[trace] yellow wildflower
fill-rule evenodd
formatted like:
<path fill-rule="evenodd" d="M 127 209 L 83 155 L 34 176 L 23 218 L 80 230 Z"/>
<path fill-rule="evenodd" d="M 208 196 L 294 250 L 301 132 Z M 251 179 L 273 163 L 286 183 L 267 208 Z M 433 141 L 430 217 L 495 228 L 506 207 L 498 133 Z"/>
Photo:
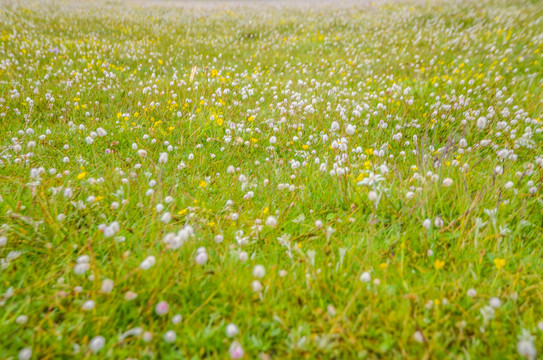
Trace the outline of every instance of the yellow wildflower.
<path fill-rule="evenodd" d="M 434 266 L 436 270 L 439 270 L 443 268 L 445 264 L 445 262 L 441 260 L 437 259 L 434 263 Z"/>
<path fill-rule="evenodd" d="M 495 258 L 494 261 L 493 261 L 497 269 L 500 269 L 504 267 L 506 263 L 506 260 L 502 258 Z"/>

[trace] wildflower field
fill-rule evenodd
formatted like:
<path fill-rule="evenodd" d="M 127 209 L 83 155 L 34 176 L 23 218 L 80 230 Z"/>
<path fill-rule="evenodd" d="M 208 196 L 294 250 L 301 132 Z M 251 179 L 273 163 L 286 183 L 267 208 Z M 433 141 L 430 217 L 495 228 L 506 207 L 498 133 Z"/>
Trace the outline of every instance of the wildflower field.
<path fill-rule="evenodd" d="M 487 0 L 412 2 L 288 2 L 94 1 L 0 1 L 0 359 L 302 359 L 537 359 L 543 351 L 543 2 L 536 0 Z"/>

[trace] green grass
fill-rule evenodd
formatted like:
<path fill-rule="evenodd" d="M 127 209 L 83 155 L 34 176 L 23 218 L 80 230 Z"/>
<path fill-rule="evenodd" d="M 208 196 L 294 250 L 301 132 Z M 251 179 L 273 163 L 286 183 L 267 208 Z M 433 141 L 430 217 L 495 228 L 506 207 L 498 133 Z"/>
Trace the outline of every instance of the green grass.
<path fill-rule="evenodd" d="M 114 2 L 47 2 L 4 3 L 0 8 L 0 237 L 0 358 L 17 359 L 22 348 L 32 348 L 32 358 L 225 359 L 234 340 L 243 347 L 247 359 L 347 358 L 482 359 L 534 358 L 531 345 L 542 354 L 543 318 L 543 195 L 543 82 L 541 22 L 543 10 L 540 1 L 437 1 L 426 4 L 392 3 L 352 6 L 244 8 L 145 7 Z M 191 226 L 195 233 L 177 249 L 163 242 L 166 234 Z M 142 334 L 121 341 L 118 336 L 137 326 L 153 335 L 150 341 Z M 253 269 L 259 263 L 265 268 L 260 291 L 254 291 Z M 88 255 L 88 270 L 80 276 L 74 272 L 78 257 Z M 98 335 L 106 338 L 104 347 L 93 353 L 89 342 Z M 160 300 L 169 303 L 169 313 L 160 317 L 154 310 Z M 208 259 L 202 266 L 195 261 L 199 247 L 205 247 Z M 118 232 L 107 238 L 102 225 L 119 224 Z M 240 333 L 229 339 L 225 331 L 228 323 L 236 324 Z M 150 255 L 157 262 L 145 271 L 139 265 Z M 167 330 L 175 330 L 176 340 L 172 344 L 162 339 Z M 366 186 L 358 183 L 380 174 L 383 180 Z M 107 278 L 114 282 L 111 293 L 100 289 Z M 100 127 L 108 134 L 85 142 Z M 96 303 L 90 311 L 81 308 L 88 299 Z M 171 323 L 175 313 L 183 316 L 180 324 Z M 347 135 L 347 125 L 356 125 L 355 134 Z M 159 162 L 160 153 L 168 153 L 167 163 Z M 162 220 L 165 212 L 172 214 L 169 223 Z"/>

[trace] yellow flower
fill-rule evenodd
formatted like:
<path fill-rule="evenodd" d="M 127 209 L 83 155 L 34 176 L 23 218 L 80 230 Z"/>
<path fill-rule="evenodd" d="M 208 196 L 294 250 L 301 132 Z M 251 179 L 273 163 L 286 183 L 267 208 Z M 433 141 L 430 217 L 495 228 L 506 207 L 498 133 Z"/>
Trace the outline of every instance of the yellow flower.
<path fill-rule="evenodd" d="M 81 180 L 81 179 L 85 178 L 86 174 L 86 172 L 81 172 L 83 173 L 78 174 L 77 179 Z"/>
<path fill-rule="evenodd" d="M 502 258 L 495 258 L 494 261 L 493 261 L 497 269 L 500 269 L 504 267 L 506 263 L 506 260 Z"/>
<path fill-rule="evenodd" d="M 382 263 L 379 265 L 381 269 L 386 269 L 388 266 L 388 264 L 386 263 Z"/>
<path fill-rule="evenodd" d="M 223 119 L 222 118 L 218 118 L 217 120 L 217 124 L 220 126 L 222 126 L 223 122 Z"/>
<path fill-rule="evenodd" d="M 436 270 L 439 270 L 443 268 L 445 264 L 445 262 L 441 260 L 437 259 L 434 263 L 434 266 Z"/>
<path fill-rule="evenodd" d="M 199 187 L 202 188 L 206 188 L 207 186 L 207 182 L 203 180 L 199 183 Z"/>
<path fill-rule="evenodd" d="M 249 123 L 250 122 L 254 121 L 255 117 L 251 115 L 248 119 Z"/>

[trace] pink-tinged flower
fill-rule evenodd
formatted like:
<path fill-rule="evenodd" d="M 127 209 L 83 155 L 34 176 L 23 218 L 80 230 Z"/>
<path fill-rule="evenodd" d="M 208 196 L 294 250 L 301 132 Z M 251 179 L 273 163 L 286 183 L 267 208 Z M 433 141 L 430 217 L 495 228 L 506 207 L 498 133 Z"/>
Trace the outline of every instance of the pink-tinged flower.
<path fill-rule="evenodd" d="M 241 359 L 244 355 L 244 351 L 241 345 L 238 341 L 235 341 L 230 345 L 229 352 L 231 359 Z"/>
<path fill-rule="evenodd" d="M 160 316 L 164 315 L 168 312 L 169 308 L 168 302 L 162 301 L 156 305 L 155 310 L 156 314 Z"/>

